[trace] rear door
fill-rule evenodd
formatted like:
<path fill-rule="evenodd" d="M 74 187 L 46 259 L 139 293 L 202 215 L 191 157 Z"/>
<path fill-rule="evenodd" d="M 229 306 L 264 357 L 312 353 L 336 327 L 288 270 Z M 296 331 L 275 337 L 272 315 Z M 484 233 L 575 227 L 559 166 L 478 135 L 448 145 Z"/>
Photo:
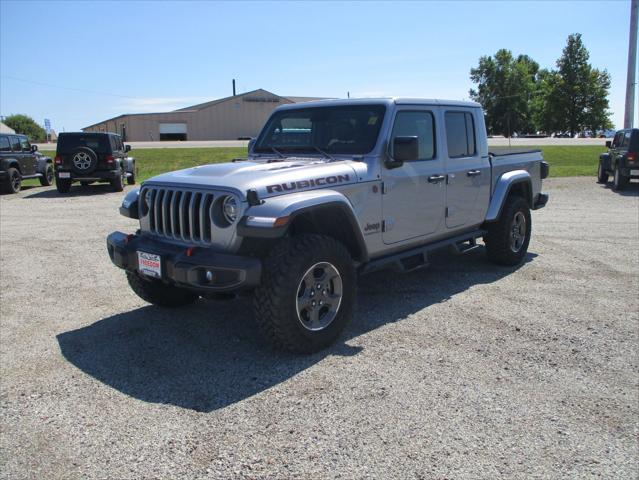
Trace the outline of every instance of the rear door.
<path fill-rule="evenodd" d="M 436 234 L 443 226 L 445 194 L 444 169 L 443 161 L 436 142 L 436 108 L 405 106 L 397 108 L 389 141 L 392 146 L 395 136 L 414 136 L 418 137 L 419 153 L 419 160 L 406 162 L 402 166 L 391 169 L 383 168 L 383 213 L 384 225 L 383 240 L 386 245 L 424 236 Z"/>
<path fill-rule="evenodd" d="M 475 116 L 479 109 L 457 109 L 447 108 L 444 113 L 446 145 L 445 166 L 447 179 L 446 194 L 446 228 L 451 229 L 464 228 L 478 225 L 483 222 L 490 195 L 490 162 L 488 156 L 482 156 L 478 144 L 478 124 L 480 120 Z"/>

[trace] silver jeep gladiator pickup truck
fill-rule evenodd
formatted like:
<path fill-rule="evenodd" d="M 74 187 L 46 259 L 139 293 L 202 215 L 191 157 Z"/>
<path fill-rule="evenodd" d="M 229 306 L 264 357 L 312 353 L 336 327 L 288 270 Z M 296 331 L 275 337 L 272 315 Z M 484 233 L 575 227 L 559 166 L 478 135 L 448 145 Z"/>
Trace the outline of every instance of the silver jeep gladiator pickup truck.
<path fill-rule="evenodd" d="M 550 169 L 538 150 L 498 155 L 489 152 L 483 114 L 480 104 L 452 101 L 395 98 L 323 101 L 281 106 L 273 112 L 257 138 L 249 143 L 248 158 L 222 164 L 200 166 L 155 176 L 125 196 L 120 213 L 140 221 L 136 234 L 113 232 L 106 241 L 112 263 L 125 270 L 132 290 L 147 302 L 167 307 L 183 306 L 203 297 L 215 297 L 223 293 L 253 292 L 255 316 L 264 335 L 274 346 L 296 352 L 315 352 L 335 342 L 352 315 L 356 297 L 357 275 L 390 266 L 406 271 L 427 265 L 429 252 L 447 246 L 462 252 L 477 247 L 477 239 L 483 239 L 488 257 L 499 265 L 518 265 L 526 255 L 531 233 L 531 211 L 543 207 L 549 198 L 540 188 Z"/>

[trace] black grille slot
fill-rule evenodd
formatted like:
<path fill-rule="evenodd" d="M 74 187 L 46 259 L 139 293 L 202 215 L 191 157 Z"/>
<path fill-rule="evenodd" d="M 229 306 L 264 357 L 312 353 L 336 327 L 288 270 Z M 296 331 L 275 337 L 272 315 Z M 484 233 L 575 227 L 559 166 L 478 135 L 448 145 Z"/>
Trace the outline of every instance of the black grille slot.
<path fill-rule="evenodd" d="M 144 190 L 143 195 L 149 192 L 147 209 L 145 213 L 148 218 L 148 225 L 150 232 L 163 237 L 196 243 L 211 243 L 213 233 L 211 209 L 213 205 L 214 197 L 213 193 L 157 188 L 151 187 Z"/>

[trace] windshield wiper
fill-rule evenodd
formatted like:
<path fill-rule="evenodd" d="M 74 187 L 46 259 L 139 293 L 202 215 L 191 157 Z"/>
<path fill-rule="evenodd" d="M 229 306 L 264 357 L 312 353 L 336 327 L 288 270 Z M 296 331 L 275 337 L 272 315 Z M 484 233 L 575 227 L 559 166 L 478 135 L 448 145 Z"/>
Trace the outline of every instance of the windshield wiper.
<path fill-rule="evenodd" d="M 327 158 L 331 160 L 331 161 L 335 161 L 336 159 L 332 156 L 326 152 L 315 145 L 309 145 L 313 148 L 318 152 L 323 155 Z"/>
<path fill-rule="evenodd" d="M 270 145 L 268 145 L 259 148 L 267 148 L 274 152 L 275 153 L 282 159 L 286 158 L 282 153 L 281 151 Z"/>

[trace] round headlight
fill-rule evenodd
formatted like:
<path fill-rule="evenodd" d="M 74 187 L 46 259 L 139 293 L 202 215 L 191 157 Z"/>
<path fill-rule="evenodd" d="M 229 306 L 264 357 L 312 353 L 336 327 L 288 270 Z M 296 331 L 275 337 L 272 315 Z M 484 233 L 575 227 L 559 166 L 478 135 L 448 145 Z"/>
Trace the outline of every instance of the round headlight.
<path fill-rule="evenodd" d="M 227 196 L 224 200 L 222 206 L 222 211 L 225 218 L 229 223 L 234 223 L 237 218 L 239 207 L 238 201 L 235 197 L 231 196 Z"/>

